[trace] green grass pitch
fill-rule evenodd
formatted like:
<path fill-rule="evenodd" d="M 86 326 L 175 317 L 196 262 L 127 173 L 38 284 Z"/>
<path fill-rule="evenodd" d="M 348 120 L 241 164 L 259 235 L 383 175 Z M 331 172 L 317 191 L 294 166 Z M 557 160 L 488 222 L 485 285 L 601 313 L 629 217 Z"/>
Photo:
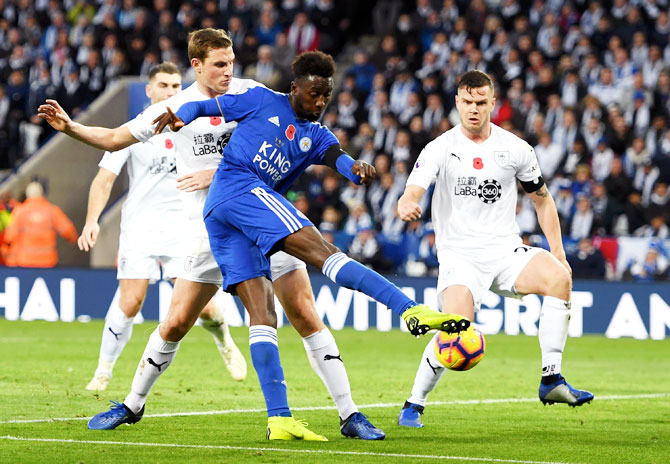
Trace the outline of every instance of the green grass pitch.
<path fill-rule="evenodd" d="M 280 351 L 288 385 L 289 401 L 295 416 L 308 422 L 313 430 L 329 437 L 329 443 L 265 441 L 264 401 L 248 355 L 247 328 L 233 328 L 233 333 L 249 364 L 249 376 L 241 384 L 230 379 L 208 333 L 196 326 L 185 339 L 170 370 L 160 380 L 150 395 L 144 420 L 132 426 L 122 426 L 112 431 L 88 431 L 85 418 L 107 409 L 109 399 L 124 399 L 146 341 L 156 323 L 136 325 L 132 339 L 118 362 L 109 390 L 98 395 L 84 390 L 97 362 L 102 321 L 87 323 L 8 322 L 0 319 L 0 463 L 194 462 L 323 463 L 488 462 L 533 463 L 670 463 L 670 341 L 609 340 L 598 335 L 568 340 L 563 372 L 572 384 L 595 392 L 596 401 L 575 409 L 562 405 L 544 406 L 537 400 L 540 366 L 537 337 L 496 335 L 487 337 L 487 353 L 481 364 L 469 372 L 448 372 L 431 396 L 424 417 L 425 429 L 400 428 L 395 424 L 399 407 L 407 397 L 425 343 L 397 330 L 389 333 L 342 330 L 334 333 L 347 367 L 355 401 L 372 422 L 388 433 L 385 442 L 368 442 L 341 437 L 336 409 L 323 385 L 310 368 L 299 336 L 288 326 L 279 330 Z"/>

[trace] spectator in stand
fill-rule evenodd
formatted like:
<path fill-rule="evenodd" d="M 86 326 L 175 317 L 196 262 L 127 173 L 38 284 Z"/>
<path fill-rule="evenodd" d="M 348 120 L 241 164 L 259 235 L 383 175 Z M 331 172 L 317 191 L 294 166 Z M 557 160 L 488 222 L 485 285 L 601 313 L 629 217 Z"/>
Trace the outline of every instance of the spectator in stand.
<path fill-rule="evenodd" d="M 289 45 L 296 50 L 297 53 L 314 50 L 319 47 L 319 32 L 315 25 L 311 23 L 306 13 L 300 12 L 296 14 L 294 19 L 287 31 L 287 40 Z"/>
<path fill-rule="evenodd" d="M 605 260 L 601 252 L 592 245 L 590 238 L 582 238 L 578 244 L 577 252 L 568 257 L 568 261 L 572 269 L 573 278 L 594 279 L 600 279 L 605 277 L 606 268 L 605 265 Z"/>
<path fill-rule="evenodd" d="M 564 157 L 564 154 L 560 145 L 557 144 L 552 141 L 552 136 L 547 132 L 541 132 L 539 139 L 539 144 L 534 147 L 534 148 L 540 168 L 544 178 L 548 180 L 552 179 Z"/>
<path fill-rule="evenodd" d="M 634 235 L 637 237 L 653 237 L 661 239 L 667 239 L 670 235 L 670 230 L 665 222 L 665 218 L 662 214 L 658 214 L 660 215 L 653 216 L 649 224 L 646 224 L 635 231 Z"/>
<path fill-rule="evenodd" d="M 275 66 L 272 55 L 272 48 L 268 45 L 261 45 L 258 49 L 257 54 L 258 60 L 254 63 L 246 67 L 243 74 L 244 77 L 255 80 L 274 90 L 277 90 L 282 78 L 279 68 Z"/>
<path fill-rule="evenodd" d="M 668 279 L 668 260 L 664 254 L 659 252 L 658 246 L 651 245 L 642 262 L 632 261 L 623 273 L 623 279 L 638 282 L 650 282 Z"/>
<path fill-rule="evenodd" d="M 642 203 L 645 207 L 649 205 L 650 198 L 655 184 L 660 174 L 660 170 L 652 164 L 651 160 L 645 160 L 642 165 L 637 168 L 633 180 L 633 186 L 642 193 Z"/>
<path fill-rule="evenodd" d="M 623 162 L 620 157 L 614 157 L 612 160 L 610 173 L 604 181 L 604 184 L 610 197 L 619 205 L 623 207 L 633 189 L 632 179 L 626 175 L 623 169 Z"/>
<path fill-rule="evenodd" d="M 593 229 L 594 221 L 594 214 L 591 208 L 589 197 L 585 193 L 580 193 L 575 196 L 577 197 L 576 210 L 572 217 L 569 237 L 576 240 L 590 237 Z"/>
<path fill-rule="evenodd" d="M 628 196 L 628 199 L 624 207 L 626 222 L 625 235 L 633 235 L 637 230 L 645 225 L 645 211 L 641 201 L 641 192 L 637 190 L 633 190 Z"/>
<path fill-rule="evenodd" d="M 26 200 L 13 210 L 11 221 L 5 232 L 4 238 L 7 245 L 5 260 L 8 266 L 48 268 L 56 266 L 58 262 L 56 235 L 59 235 L 74 245 L 78 236 L 75 227 L 59 207 L 50 203 L 44 196 L 42 184 L 35 182 L 30 182 L 26 189 Z"/>
<path fill-rule="evenodd" d="M 602 236 L 611 235 L 612 227 L 616 210 L 616 206 L 612 200 L 608 197 L 606 189 L 602 183 L 595 183 L 592 189 L 591 204 L 594 216 L 593 221 L 593 229 L 596 234 Z"/>
<path fill-rule="evenodd" d="M 656 216 L 663 216 L 664 220 L 666 223 L 670 222 L 670 192 L 668 189 L 668 184 L 662 180 L 658 180 L 654 186 L 653 192 L 650 196 L 648 204 L 645 211 L 648 220 Z"/>
<path fill-rule="evenodd" d="M 371 216 L 368 212 L 365 203 L 360 201 L 353 201 L 350 206 L 349 210 L 349 214 L 344 224 L 342 229 L 345 234 L 352 236 L 354 236 L 363 229 L 368 229 L 373 228 L 374 224 Z"/>
<path fill-rule="evenodd" d="M 276 19 L 271 10 L 263 10 L 260 16 L 258 25 L 255 30 L 255 33 L 258 38 L 259 45 L 275 45 L 276 41 L 277 35 L 283 31 L 280 25 L 276 23 Z"/>
<path fill-rule="evenodd" d="M 393 266 L 389 260 L 385 258 L 380 245 L 376 238 L 376 233 L 374 229 L 370 228 L 362 228 L 354 238 L 347 252 L 348 255 L 362 264 L 383 273 L 391 272 Z"/>
<path fill-rule="evenodd" d="M 648 163 L 651 163 L 651 152 L 646 148 L 644 139 L 637 137 L 632 140 L 632 144 L 625 150 L 623 161 L 624 161 L 624 169 L 629 176 L 633 177 L 637 175 L 638 169 Z M 639 185 L 637 188 L 640 189 Z"/>

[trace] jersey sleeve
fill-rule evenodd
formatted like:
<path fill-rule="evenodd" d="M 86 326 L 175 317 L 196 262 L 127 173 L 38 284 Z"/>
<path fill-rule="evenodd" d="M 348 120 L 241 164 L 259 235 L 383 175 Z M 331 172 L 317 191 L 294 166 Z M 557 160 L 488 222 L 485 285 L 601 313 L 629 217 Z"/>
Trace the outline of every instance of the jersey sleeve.
<path fill-rule="evenodd" d="M 99 163 L 98 166 L 114 173 L 118 176 L 121 170 L 128 159 L 130 155 L 130 147 L 114 152 L 106 152 Z"/>
<path fill-rule="evenodd" d="M 226 94 L 216 98 L 222 115 L 226 121 L 238 121 L 247 117 L 252 114 L 261 107 L 266 92 L 271 92 L 264 87 L 257 86 L 250 88 L 245 92 L 236 95 Z"/>
<path fill-rule="evenodd" d="M 167 103 L 164 101 L 153 104 L 145 109 L 145 110 L 130 121 L 124 124 L 135 138 L 141 142 L 146 142 L 153 136 L 154 126 L 153 121 L 159 116 L 166 111 Z M 178 108 L 170 107 L 175 112 Z"/>
<path fill-rule="evenodd" d="M 437 177 L 439 173 L 441 162 L 443 158 L 440 154 L 436 140 L 428 144 L 421 152 L 407 180 L 406 185 L 416 185 L 427 190 Z"/>
<path fill-rule="evenodd" d="M 315 163 L 322 164 L 324 163 L 324 156 L 329 147 L 340 143 L 334 134 L 326 127 L 318 124 L 313 132 L 314 140 L 313 145 L 314 145 L 312 153 Z M 299 142 L 301 149 L 311 143 L 302 139 L 298 141 Z"/>
<path fill-rule="evenodd" d="M 525 182 L 534 181 L 540 177 L 541 177 L 541 172 L 534 149 L 525 141 L 521 141 L 518 148 L 519 154 L 516 177 L 520 181 Z"/>

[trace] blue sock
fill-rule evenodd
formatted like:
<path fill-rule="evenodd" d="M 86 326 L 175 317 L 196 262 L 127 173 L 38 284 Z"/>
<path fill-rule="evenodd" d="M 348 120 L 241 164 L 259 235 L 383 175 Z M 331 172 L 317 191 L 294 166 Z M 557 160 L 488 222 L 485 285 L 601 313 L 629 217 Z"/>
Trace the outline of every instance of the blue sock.
<path fill-rule="evenodd" d="M 325 262 L 322 269 L 323 274 L 341 286 L 354 290 L 360 291 L 379 302 L 383 303 L 399 315 L 403 314 L 405 310 L 418 304 L 408 297 L 395 285 L 376 272 L 350 258 L 343 253 L 339 252 L 329 257 Z"/>
<path fill-rule="evenodd" d="M 267 407 L 268 417 L 277 416 L 290 417 L 291 413 L 288 404 L 286 387 L 283 370 L 281 366 L 278 349 L 277 334 L 276 328 L 262 325 L 250 326 L 249 333 L 250 352 L 253 364 L 257 374 Z"/>

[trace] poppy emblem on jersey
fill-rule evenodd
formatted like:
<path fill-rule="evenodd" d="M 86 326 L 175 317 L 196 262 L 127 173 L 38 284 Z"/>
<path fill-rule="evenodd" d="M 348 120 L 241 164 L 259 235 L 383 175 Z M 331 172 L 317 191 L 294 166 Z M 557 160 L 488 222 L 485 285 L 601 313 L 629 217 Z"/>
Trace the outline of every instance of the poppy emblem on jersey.
<path fill-rule="evenodd" d="M 210 124 L 214 126 L 217 126 L 221 124 L 221 117 L 215 116 L 211 117 L 210 118 Z"/>
<path fill-rule="evenodd" d="M 291 123 L 286 129 L 285 134 L 288 140 L 291 141 L 294 139 L 295 134 L 296 130 L 294 126 Z"/>
<path fill-rule="evenodd" d="M 299 144 L 300 148 L 302 152 L 305 152 L 309 151 L 312 145 L 312 140 L 308 137 L 304 137 L 300 139 Z"/>
<path fill-rule="evenodd" d="M 473 166 L 474 168 L 479 170 L 483 168 L 483 162 L 481 158 L 479 157 L 477 157 L 473 159 Z"/>
<path fill-rule="evenodd" d="M 174 145 L 171 139 L 166 139 L 165 141 L 165 145 L 166 149 L 172 149 Z"/>
<path fill-rule="evenodd" d="M 509 151 L 494 151 L 494 159 L 497 165 L 501 167 L 506 167 L 509 163 L 510 156 L 509 155 Z"/>
<path fill-rule="evenodd" d="M 477 195 L 481 201 L 487 204 L 491 204 L 496 202 L 500 198 L 502 193 L 501 184 L 497 180 L 493 179 L 488 179 L 480 183 L 477 190 Z"/>

